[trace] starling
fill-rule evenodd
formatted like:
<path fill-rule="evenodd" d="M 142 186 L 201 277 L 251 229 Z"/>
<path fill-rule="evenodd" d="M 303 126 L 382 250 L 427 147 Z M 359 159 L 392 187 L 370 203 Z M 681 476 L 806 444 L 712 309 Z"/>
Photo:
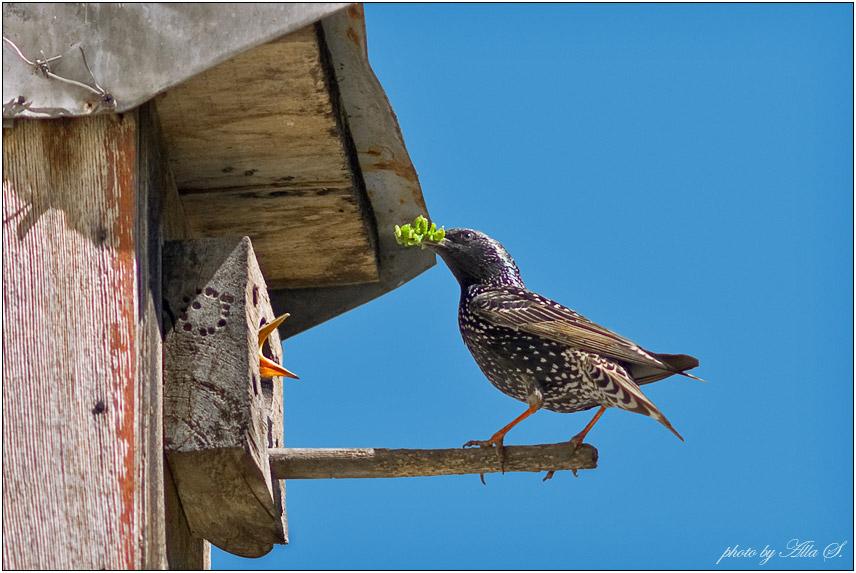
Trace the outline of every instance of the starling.
<path fill-rule="evenodd" d="M 501 457 L 504 436 L 516 425 L 542 407 L 555 412 L 572 413 L 600 406 L 595 416 L 571 441 L 573 447 L 578 446 L 608 407 L 616 407 L 649 416 L 660 422 L 679 438 L 684 440 L 660 411 L 641 391 L 639 385 L 656 381 L 675 374 L 696 378 L 684 371 L 697 367 L 699 361 L 691 356 L 653 353 L 589 320 L 573 310 L 527 289 L 522 280 L 516 263 L 501 244 L 483 233 L 469 229 L 450 229 L 442 240 L 424 242 L 441 256 L 460 284 L 461 289 L 458 316 L 460 330 L 464 341 L 480 368 L 492 384 L 505 394 L 528 404 L 528 409 L 488 439 L 468 441 L 465 446 L 496 447 Z"/>

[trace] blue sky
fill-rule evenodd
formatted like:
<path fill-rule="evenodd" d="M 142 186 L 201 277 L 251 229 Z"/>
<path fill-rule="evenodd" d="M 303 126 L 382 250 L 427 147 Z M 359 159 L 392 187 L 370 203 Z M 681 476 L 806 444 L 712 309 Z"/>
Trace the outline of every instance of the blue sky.
<path fill-rule="evenodd" d="M 765 566 L 756 558 L 725 558 L 719 568 L 853 568 L 852 109 L 852 7 L 848 5 L 572 5 L 366 6 L 370 58 L 397 114 L 433 219 L 444 225 L 477 227 L 502 241 L 516 259 L 529 287 L 656 351 L 694 354 L 707 384 L 673 377 L 644 389 L 687 440 L 682 444 L 654 420 L 610 409 L 587 439 L 600 450 L 600 467 L 575 479 L 566 472 L 543 484 L 537 474 L 488 475 L 486 488 L 473 476 L 381 480 L 293 481 L 287 483 L 291 544 L 253 561 L 214 551 L 213 566 L 224 568 L 711 568 L 729 546 L 778 551 Z M 455 447 L 470 439 L 485 439 L 525 408 L 488 384 L 460 340 L 456 322 L 458 286 L 441 261 L 436 267 L 390 294 L 286 342 L 286 361 L 303 379 L 286 385 L 286 444 L 296 447 Z M 546 443 L 569 439 L 592 415 L 544 412 L 535 415 L 508 434 L 507 444 Z M 814 542 L 817 557 L 782 557 L 793 538 Z M 417 320 L 425 338 L 417 345 L 402 345 L 397 332 Z M 823 561 L 823 547 L 847 541 L 842 556 Z"/>

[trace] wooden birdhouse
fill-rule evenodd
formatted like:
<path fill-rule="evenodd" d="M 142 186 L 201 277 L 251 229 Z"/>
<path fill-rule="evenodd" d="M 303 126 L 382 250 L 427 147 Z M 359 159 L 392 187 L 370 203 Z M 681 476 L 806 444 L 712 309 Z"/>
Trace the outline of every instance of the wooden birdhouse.
<path fill-rule="evenodd" d="M 4 218 L 3 441 L 4 569 L 207 568 L 209 542 L 241 556 L 260 556 L 288 540 L 284 479 L 361 478 L 499 471 L 496 456 L 477 450 L 293 449 L 285 444 L 280 341 L 394 289 L 435 264 L 431 251 L 401 251 L 389 230 L 428 211 L 390 104 L 368 64 L 362 6 L 343 4 L 7 4 L 3 5 L 3 190 Z M 507 448 L 506 471 L 594 467 L 596 457 L 592 448 Z"/>

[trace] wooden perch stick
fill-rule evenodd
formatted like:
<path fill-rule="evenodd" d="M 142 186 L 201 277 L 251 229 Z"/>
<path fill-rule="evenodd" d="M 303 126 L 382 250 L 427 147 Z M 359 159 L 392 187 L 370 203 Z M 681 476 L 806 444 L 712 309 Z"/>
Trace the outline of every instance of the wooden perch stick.
<path fill-rule="evenodd" d="M 373 448 L 275 448 L 268 450 L 272 477 L 279 479 L 382 478 L 489 473 L 502 471 L 495 449 L 395 449 Z M 519 446 L 506 446 L 504 472 L 538 472 L 552 470 L 575 470 L 597 468 L 597 450 L 586 443 L 573 452 L 568 442 L 554 444 Z"/>

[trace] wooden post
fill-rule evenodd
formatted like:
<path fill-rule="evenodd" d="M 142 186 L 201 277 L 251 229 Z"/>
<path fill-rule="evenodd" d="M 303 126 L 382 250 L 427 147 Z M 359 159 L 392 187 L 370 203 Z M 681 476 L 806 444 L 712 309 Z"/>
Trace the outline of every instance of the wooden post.
<path fill-rule="evenodd" d="M 151 148 L 147 122 L 140 122 L 138 112 L 74 119 L 20 120 L 3 132 L 3 274 L 4 278 L 3 379 L 3 567 L 13 569 L 111 569 L 164 567 L 162 472 L 160 449 L 160 349 L 158 284 L 159 186 L 149 179 L 153 170 L 143 167 Z"/>
<path fill-rule="evenodd" d="M 282 380 L 259 377 L 258 328 L 273 318 L 266 287 L 249 239 L 208 239 L 167 242 L 164 247 L 164 303 L 169 322 L 164 343 L 164 448 L 190 531 L 229 552 L 252 558 L 268 553 L 274 544 L 287 542 L 283 496 L 279 482 L 271 479 L 267 450 L 282 445 Z M 275 331 L 266 344 L 265 353 L 276 360 L 281 360 L 280 338 Z"/>

